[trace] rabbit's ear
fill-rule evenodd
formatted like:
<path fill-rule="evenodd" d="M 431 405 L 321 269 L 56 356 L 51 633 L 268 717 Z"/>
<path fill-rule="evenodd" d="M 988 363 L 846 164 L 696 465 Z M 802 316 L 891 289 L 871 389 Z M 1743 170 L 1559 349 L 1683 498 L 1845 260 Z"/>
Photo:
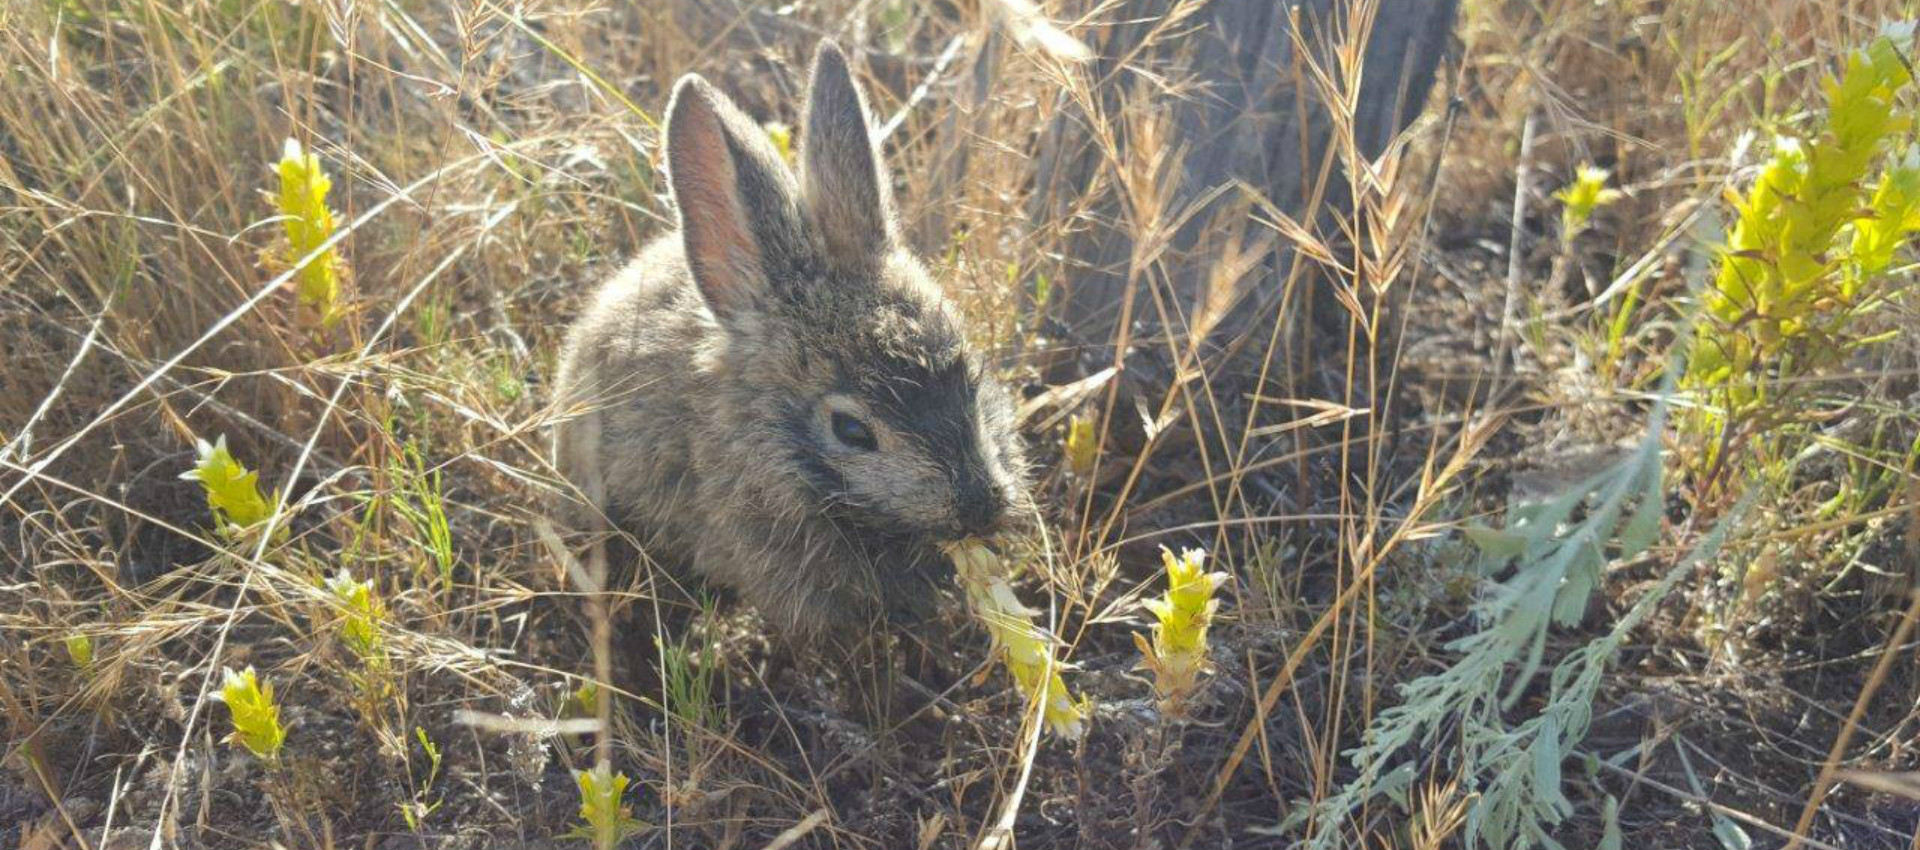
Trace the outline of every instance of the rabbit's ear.
<path fill-rule="evenodd" d="M 803 195 L 812 220 L 823 235 L 831 262 L 843 267 L 866 268 L 895 244 L 896 235 L 890 186 L 881 156 L 871 138 L 865 101 L 850 72 L 846 57 L 833 41 L 823 41 L 816 52 L 809 86 L 808 105 L 800 148 Z"/>
<path fill-rule="evenodd" d="M 688 74 L 676 84 L 668 110 L 666 138 L 668 180 L 679 216 L 688 263 L 698 288 L 715 314 L 722 318 L 758 309 L 768 290 L 768 275 L 799 243 L 797 193 L 792 175 L 762 131 L 725 96 L 697 75 Z"/>

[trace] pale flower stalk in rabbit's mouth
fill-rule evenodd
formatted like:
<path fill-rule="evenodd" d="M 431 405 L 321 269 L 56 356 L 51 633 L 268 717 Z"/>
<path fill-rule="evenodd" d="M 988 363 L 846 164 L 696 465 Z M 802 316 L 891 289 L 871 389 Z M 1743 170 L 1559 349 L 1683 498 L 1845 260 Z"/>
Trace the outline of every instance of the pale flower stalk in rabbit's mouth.
<path fill-rule="evenodd" d="M 1025 606 L 1012 591 L 1003 561 L 979 540 L 966 540 L 943 547 L 953 560 L 974 615 L 990 631 L 995 649 L 1029 703 L 1038 702 L 1042 705 L 1042 719 L 1050 732 L 1072 741 L 1083 735 L 1090 706 L 1088 699 L 1074 699 L 1061 674 L 1066 665 L 1055 657 L 1056 637 L 1032 621 L 1039 612 Z"/>

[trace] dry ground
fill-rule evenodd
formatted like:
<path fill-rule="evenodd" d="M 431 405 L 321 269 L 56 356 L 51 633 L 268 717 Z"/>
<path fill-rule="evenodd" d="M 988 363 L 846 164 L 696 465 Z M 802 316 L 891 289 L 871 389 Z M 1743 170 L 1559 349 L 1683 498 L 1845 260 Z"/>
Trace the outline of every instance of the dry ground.
<path fill-rule="evenodd" d="M 1493 518 L 1513 494 L 1547 492 L 1636 440 L 1730 185 L 1754 159 L 1742 137 L 1804 122 L 1838 56 L 1910 9 L 1890 0 L 1482 0 L 1468 3 L 1435 94 L 1357 213 L 1343 214 L 1375 296 L 1337 306 L 1357 282 L 1303 261 L 1282 311 L 1323 310 L 1280 348 L 1268 385 L 1199 368 L 1178 389 L 1062 384 L 1087 375 L 1073 330 L 1048 323 L 1048 291 L 1075 274 L 1063 248 L 1077 223 L 1029 218 L 1038 133 L 1085 72 L 1000 0 L 761 3 L 187 0 L 16 0 L 0 7 L 0 759 L 0 842 L 27 847 L 494 847 L 569 843 L 579 804 L 571 771 L 591 765 L 595 737 L 552 730 L 590 679 L 616 694 L 609 744 L 646 847 L 967 847 L 1011 824 L 1021 847 L 1287 847 L 1306 834 L 1285 819 L 1354 776 L 1346 752 L 1407 680 L 1446 668 L 1477 587 L 1454 529 Z M 544 452 L 556 338 L 591 284 L 667 222 L 653 117 L 677 74 L 704 72 L 766 121 L 791 123 L 805 55 L 824 33 L 863 54 L 910 233 L 1028 399 L 1049 543 L 1018 583 L 1028 601 L 1045 600 L 1096 712 L 1084 741 L 1030 740 L 1021 705 L 961 606 L 854 663 L 776 645 L 748 611 L 700 603 L 662 574 L 624 580 L 604 614 L 542 531 L 540 505 L 558 484 Z M 1594 728 L 1562 768 L 1574 814 L 1555 830 L 1567 847 L 1605 846 L 1607 798 L 1618 801 L 1618 847 L 1782 847 L 1817 786 L 1825 796 L 1803 847 L 1920 847 L 1920 798 L 1888 785 L 1920 767 L 1920 677 L 1904 594 L 1920 568 L 1918 343 L 1909 298 L 1879 320 L 1890 335 L 1823 384 L 1806 460 L 1770 490 L 1731 543 L 1634 630 L 1593 705 Z M 1218 670 L 1184 722 L 1157 712 L 1134 645 L 1163 545 L 1204 545 L 1230 574 L 1212 650 Z M 288 136 L 310 145 L 333 177 L 350 314 L 324 329 L 274 280 L 285 268 L 270 167 Z M 1415 794 L 1358 811 L 1342 832 L 1349 847 L 1453 847 L 1480 778 L 1461 774 L 1451 727 L 1417 754 Z M 1608 568 L 1600 600 L 1544 648 L 1552 659 L 1603 631 L 1739 496 L 1674 463 L 1660 545 Z M 195 440 L 219 438 L 285 502 L 283 537 L 226 540 L 214 533 L 192 468 Z M 250 665 L 275 686 L 289 740 L 277 769 L 226 743 L 229 710 L 208 698 L 222 668 Z M 386 608 L 387 671 L 369 680 L 319 579 L 344 568 L 372 581 Z M 1582 161 L 1608 166 L 1625 197 L 1564 243 L 1555 191 Z M 1065 416 L 1092 415 L 1110 439 L 1092 477 L 1060 469 Z M 1116 150 L 1111 181 L 1137 201 L 1173 143 Z M 1115 2 L 1064 26 L 1092 43 L 1129 5 Z M 1274 234 L 1261 250 L 1302 253 L 1317 238 L 1252 220 Z M 1135 208 L 1131 223 L 1149 245 L 1161 210 Z M 1819 785 L 1824 765 L 1880 777 Z M 945 181 L 956 150 L 967 151 L 965 180 Z M 1543 696 L 1529 690 L 1508 709 L 1523 717 Z M 90 664 L 69 657 L 76 636 L 91 641 Z M 1298 403 L 1244 402 L 1262 390 Z"/>

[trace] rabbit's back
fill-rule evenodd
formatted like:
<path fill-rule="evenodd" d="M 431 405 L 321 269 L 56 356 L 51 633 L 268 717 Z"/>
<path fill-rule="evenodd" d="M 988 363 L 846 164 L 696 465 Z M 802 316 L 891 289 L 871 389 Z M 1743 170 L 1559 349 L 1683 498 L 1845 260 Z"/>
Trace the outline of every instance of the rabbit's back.
<path fill-rule="evenodd" d="M 709 346 L 715 329 L 693 286 L 678 239 L 662 238 L 602 285 L 588 308 L 570 330 L 561 352 L 556 395 L 565 419 L 555 427 L 555 459 L 561 473 L 580 491 L 568 494 L 565 516 L 577 530 L 598 530 L 609 524 L 640 536 L 642 545 L 681 549 L 695 533 L 681 527 L 696 489 L 692 441 L 699 432 L 693 401 L 711 393 L 710 378 L 692 362 Z"/>

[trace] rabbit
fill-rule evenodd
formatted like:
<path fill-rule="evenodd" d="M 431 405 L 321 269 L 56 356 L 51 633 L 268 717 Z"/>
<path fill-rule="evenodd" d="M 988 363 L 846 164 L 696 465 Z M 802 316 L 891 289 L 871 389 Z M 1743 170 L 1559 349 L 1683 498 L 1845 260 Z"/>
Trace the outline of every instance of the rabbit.
<path fill-rule="evenodd" d="M 667 179 L 680 228 L 657 239 L 601 287 L 566 335 L 554 392 L 565 417 L 554 431 L 555 464 L 577 492 L 562 520 L 630 535 L 646 558 L 730 590 L 788 635 L 813 636 L 884 619 L 914 623 L 932 613 L 952 568 L 938 544 L 1005 531 L 1031 508 L 1027 467 L 1009 393 L 968 343 L 961 315 L 902 242 L 886 167 L 872 138 L 865 101 L 838 46 L 826 41 L 813 59 L 795 170 L 788 167 L 762 130 L 724 95 L 696 74 L 680 78 L 673 90 L 664 129 Z"/>

